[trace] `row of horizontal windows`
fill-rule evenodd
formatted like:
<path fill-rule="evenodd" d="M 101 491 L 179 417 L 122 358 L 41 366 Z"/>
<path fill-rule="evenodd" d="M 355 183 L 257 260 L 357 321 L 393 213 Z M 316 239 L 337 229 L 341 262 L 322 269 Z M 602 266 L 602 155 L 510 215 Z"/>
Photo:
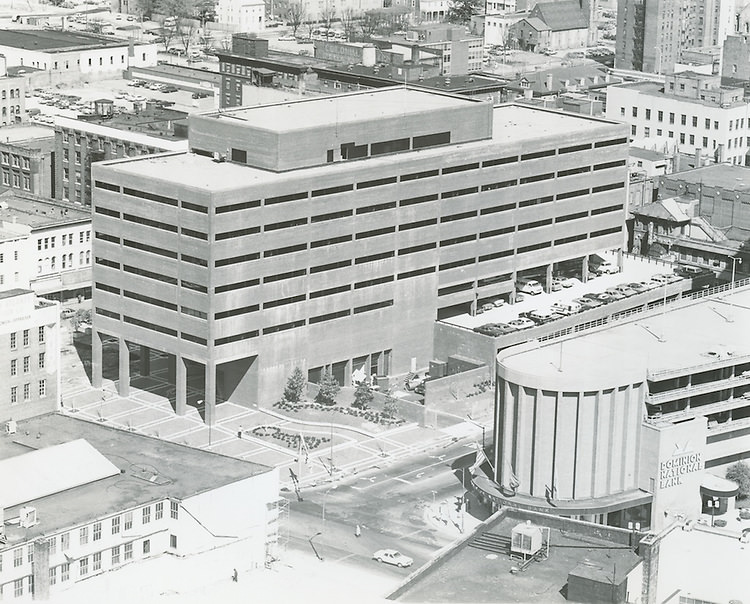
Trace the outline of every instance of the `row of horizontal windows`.
<path fill-rule="evenodd" d="M 253 313 L 259 311 L 259 305 L 257 304 L 247 306 L 214 313 L 214 318 L 218 320 L 230 317 Z"/>
<path fill-rule="evenodd" d="M 240 282 L 237 282 L 215 287 L 214 291 L 216 294 L 223 293 L 230 291 L 234 291 L 239 289 L 243 289 L 259 285 L 260 281 L 256 278 Z"/>
<path fill-rule="evenodd" d="M 128 298 L 170 310 L 177 311 L 177 305 L 166 301 L 148 296 L 135 292 L 124 290 L 123 295 Z"/>
<path fill-rule="evenodd" d="M 353 310 L 346 309 L 313 317 L 307 321 L 308 324 L 315 324 L 349 316 L 352 314 L 359 314 L 393 306 L 393 300 L 386 300 L 354 308 Z M 305 319 L 294 321 L 269 327 L 263 329 L 263 335 L 267 335 L 301 327 L 306 324 Z M 217 346 L 237 341 L 258 337 L 259 331 L 253 331 L 222 338 L 215 339 L 213 343 Z"/>
<path fill-rule="evenodd" d="M 434 177 L 440 174 L 449 174 L 512 163 L 519 161 L 519 156 L 515 155 L 506 157 L 490 159 L 484 161 L 447 167 L 440 170 L 429 170 L 402 175 L 398 178 L 394 176 L 356 183 L 356 188 L 361 189 L 391 184 L 395 183 L 399 180 L 403 182 L 424 178 Z M 334 194 L 354 190 L 354 184 L 345 184 L 316 190 L 309 192 L 301 192 L 279 196 L 269 197 L 264 200 L 264 204 L 268 205 Z M 520 160 L 523 161 L 578 151 L 591 150 L 590 143 L 554 149 L 550 149 L 526 153 L 520 156 Z M 133 196 L 173 206 L 178 206 L 177 199 L 131 188 L 123 187 L 122 192 L 127 195 Z M 243 210 L 260 206 L 260 199 L 218 207 L 214 210 L 217 214 Z M 182 201 L 182 208 L 202 213 L 207 213 L 208 207 L 190 202 Z M 627 139 L 613 139 L 595 142 L 595 148 L 624 144 Z M 94 187 L 119 192 L 121 186 L 97 180 Z M 620 165 L 619 161 L 610 163 Z"/>
<path fill-rule="evenodd" d="M 265 276 L 262 281 L 265 283 L 275 282 L 277 281 L 290 279 L 307 275 L 307 270 L 303 268 L 297 270 Z"/>
<path fill-rule="evenodd" d="M 483 168 L 487 168 L 520 161 L 518 154 L 506 157 L 497 158 L 472 163 L 446 167 L 441 170 L 434 169 L 401 175 L 400 177 L 393 176 L 356 183 L 356 189 L 361 189 L 421 179 L 435 177 L 442 173 L 444 175 Z M 268 205 L 340 193 L 354 190 L 355 184 L 346 184 L 315 190 L 309 192 L 301 192 L 279 196 L 266 198 L 263 204 Z M 521 161 L 563 154 L 591 149 L 591 143 L 526 153 L 520 156 Z M 260 200 L 253 201 L 216 208 L 216 213 L 230 212 L 260 206 Z M 613 139 L 605 141 L 599 141 L 594 145 L 598 148 L 614 145 L 623 144 L 627 139 Z"/>

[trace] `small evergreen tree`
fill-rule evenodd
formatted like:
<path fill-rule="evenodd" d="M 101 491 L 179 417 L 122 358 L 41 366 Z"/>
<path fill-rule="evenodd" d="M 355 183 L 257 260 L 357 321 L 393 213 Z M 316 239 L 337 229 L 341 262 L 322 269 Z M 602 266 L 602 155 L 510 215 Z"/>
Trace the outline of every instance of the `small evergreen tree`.
<path fill-rule="evenodd" d="M 737 483 L 739 487 L 738 498 L 745 498 L 750 497 L 750 466 L 743 461 L 739 461 L 726 469 L 726 478 Z"/>
<path fill-rule="evenodd" d="M 319 385 L 319 391 L 316 397 L 316 402 L 323 405 L 332 406 L 336 404 L 336 398 L 340 390 L 340 385 L 330 371 L 323 371 Z"/>
<path fill-rule="evenodd" d="M 387 392 L 383 407 L 382 416 L 391 419 L 395 418 L 398 408 L 398 404 L 396 398 L 389 392 Z"/>
<path fill-rule="evenodd" d="M 295 367 L 288 379 L 284 390 L 283 397 L 284 401 L 296 403 L 300 401 L 304 396 L 306 381 L 304 375 L 299 367 Z"/>
<path fill-rule="evenodd" d="M 357 385 L 354 394 L 354 400 L 351 406 L 360 409 L 364 410 L 368 409 L 374 398 L 374 395 L 367 380 L 362 380 Z"/>

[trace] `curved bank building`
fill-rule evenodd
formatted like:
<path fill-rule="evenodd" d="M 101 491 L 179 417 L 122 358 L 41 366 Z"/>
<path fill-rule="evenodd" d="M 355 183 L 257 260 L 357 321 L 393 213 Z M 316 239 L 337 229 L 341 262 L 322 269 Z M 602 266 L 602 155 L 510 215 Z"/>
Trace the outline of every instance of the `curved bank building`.
<path fill-rule="evenodd" d="M 698 520 L 702 514 L 721 516 L 734 506 L 735 484 L 723 479 L 727 466 L 750 455 L 750 287 L 742 287 L 699 299 L 679 301 L 674 307 L 652 309 L 618 322 L 542 342 L 530 342 L 501 351 L 496 358 L 495 442 L 490 476 L 478 475 L 473 482 L 494 505 L 532 509 L 614 526 L 656 530 L 676 520 Z"/>

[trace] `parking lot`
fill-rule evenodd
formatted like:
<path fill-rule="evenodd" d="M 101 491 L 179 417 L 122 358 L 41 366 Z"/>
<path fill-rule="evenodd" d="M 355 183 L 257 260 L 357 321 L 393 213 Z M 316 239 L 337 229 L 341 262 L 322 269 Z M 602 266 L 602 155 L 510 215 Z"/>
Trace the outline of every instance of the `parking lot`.
<path fill-rule="evenodd" d="M 653 276 L 661 274 L 673 274 L 672 265 L 663 262 L 626 256 L 623 261 L 623 272 L 611 274 L 604 274 L 591 278 L 585 283 L 576 278 L 571 279 L 568 287 L 560 287 L 559 291 L 525 296 L 523 300 L 486 310 L 476 315 L 464 314 L 444 319 L 446 323 L 473 329 L 491 323 L 507 324 L 511 321 L 518 320 L 521 315 L 535 311 L 547 311 L 556 303 L 566 303 L 590 293 L 602 293 L 606 290 L 622 284 L 645 282 L 649 282 Z M 661 288 L 663 284 L 653 282 L 649 289 Z M 614 262 L 614 255 L 603 255 L 604 259 Z"/>

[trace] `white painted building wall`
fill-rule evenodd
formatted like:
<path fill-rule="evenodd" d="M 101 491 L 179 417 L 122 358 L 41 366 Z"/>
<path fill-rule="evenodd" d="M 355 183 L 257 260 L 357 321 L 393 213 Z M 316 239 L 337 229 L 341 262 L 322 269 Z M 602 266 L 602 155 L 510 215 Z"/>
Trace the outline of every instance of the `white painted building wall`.
<path fill-rule="evenodd" d="M 665 137 L 676 145 L 682 153 L 693 154 L 698 147 L 712 157 L 718 151 L 720 160 L 739 165 L 745 165 L 745 155 L 750 148 L 750 104 L 744 102 L 723 107 L 719 105 L 708 104 L 673 96 L 650 94 L 643 94 L 636 88 L 616 85 L 607 87 L 607 99 L 606 118 L 627 123 L 631 126 L 631 138 L 644 139 Z M 681 123 L 685 115 L 685 125 Z M 673 114 L 673 123 L 669 123 Z"/>
<path fill-rule="evenodd" d="M 55 73 L 76 73 L 96 75 L 101 74 L 118 74 L 129 67 L 147 67 L 156 65 L 158 48 L 156 44 L 137 43 L 133 45 L 133 53 L 130 57 L 129 44 L 113 47 L 84 49 L 53 53 L 41 51 L 27 50 L 0 44 L 0 53 L 6 56 L 8 66 L 29 66 Z"/>

